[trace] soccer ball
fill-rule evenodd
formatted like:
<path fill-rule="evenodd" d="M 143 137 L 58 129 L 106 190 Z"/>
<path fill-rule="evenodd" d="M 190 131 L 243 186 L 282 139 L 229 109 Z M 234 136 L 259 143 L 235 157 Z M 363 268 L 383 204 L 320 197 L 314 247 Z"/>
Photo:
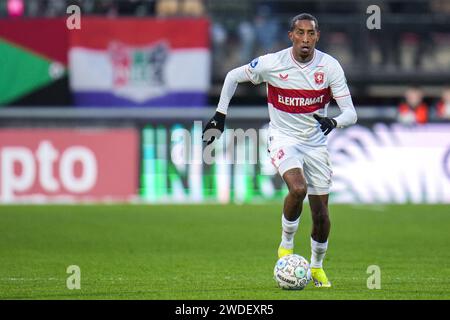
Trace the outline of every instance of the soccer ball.
<path fill-rule="evenodd" d="M 301 290 L 305 288 L 311 279 L 311 273 L 309 263 L 305 258 L 299 255 L 295 254 L 291 254 L 283 257 L 278 260 L 275 266 L 274 271 L 274 278 L 280 288 L 284 289 L 293 290 Z"/>

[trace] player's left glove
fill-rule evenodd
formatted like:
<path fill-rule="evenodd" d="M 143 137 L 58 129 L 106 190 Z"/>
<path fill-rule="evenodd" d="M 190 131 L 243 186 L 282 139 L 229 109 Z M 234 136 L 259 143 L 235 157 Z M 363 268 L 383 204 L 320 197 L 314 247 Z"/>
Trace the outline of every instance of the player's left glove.
<path fill-rule="evenodd" d="M 335 119 L 326 117 L 322 117 L 316 114 L 313 114 L 313 117 L 319 122 L 322 132 L 324 132 L 324 135 L 328 135 L 337 125 L 337 123 Z"/>

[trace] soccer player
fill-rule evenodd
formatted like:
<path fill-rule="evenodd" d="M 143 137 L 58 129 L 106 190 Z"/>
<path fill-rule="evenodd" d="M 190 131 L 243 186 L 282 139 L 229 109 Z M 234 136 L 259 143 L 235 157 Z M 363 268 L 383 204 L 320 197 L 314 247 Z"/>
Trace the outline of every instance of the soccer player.
<path fill-rule="evenodd" d="M 330 226 L 328 203 L 332 174 L 332 170 L 327 149 L 327 136 L 335 127 L 344 127 L 356 123 L 357 117 L 343 70 L 338 61 L 329 55 L 315 48 L 320 36 L 318 21 L 313 15 L 303 13 L 293 17 L 288 34 L 293 46 L 281 51 L 261 56 L 253 60 L 247 65 L 231 70 L 225 78 L 216 113 L 203 129 L 203 140 L 210 145 L 219 135 L 208 137 L 207 130 L 217 129 L 219 133 L 223 132 L 229 103 L 239 83 L 250 81 L 254 84 L 266 83 L 270 121 L 268 133 L 268 150 L 273 164 L 286 184 L 289 191 L 285 199 L 281 218 L 282 232 L 281 242 L 278 248 L 278 258 L 293 253 L 294 245 L 294 236 L 298 228 L 304 199 L 308 195 L 313 224 L 311 235 L 311 274 L 316 287 L 330 287 L 331 285 L 322 267 L 323 260 L 327 251 Z M 334 118 L 327 117 L 327 109 L 331 99 L 335 99 L 341 111 L 340 115 Z"/>

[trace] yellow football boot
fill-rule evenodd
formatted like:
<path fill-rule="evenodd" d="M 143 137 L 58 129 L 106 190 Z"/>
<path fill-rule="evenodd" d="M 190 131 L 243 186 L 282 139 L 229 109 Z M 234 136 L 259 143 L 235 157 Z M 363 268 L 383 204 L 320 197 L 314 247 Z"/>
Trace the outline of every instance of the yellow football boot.
<path fill-rule="evenodd" d="M 281 246 L 279 246 L 278 251 L 278 257 L 279 259 L 287 255 L 293 254 L 293 247 L 292 249 L 288 249 Z"/>
<path fill-rule="evenodd" d="M 315 287 L 331 287 L 331 283 L 328 279 L 323 269 L 321 268 L 311 268 L 311 276 L 314 282 Z"/>

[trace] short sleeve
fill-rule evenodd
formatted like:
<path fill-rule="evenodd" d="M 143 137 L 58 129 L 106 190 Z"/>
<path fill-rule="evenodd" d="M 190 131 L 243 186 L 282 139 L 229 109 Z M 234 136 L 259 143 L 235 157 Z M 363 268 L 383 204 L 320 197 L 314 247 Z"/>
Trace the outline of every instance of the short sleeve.
<path fill-rule="evenodd" d="M 349 90 L 344 72 L 341 66 L 338 61 L 333 59 L 334 60 L 330 63 L 329 78 L 329 83 L 332 94 L 334 99 L 343 97 L 351 95 Z"/>

